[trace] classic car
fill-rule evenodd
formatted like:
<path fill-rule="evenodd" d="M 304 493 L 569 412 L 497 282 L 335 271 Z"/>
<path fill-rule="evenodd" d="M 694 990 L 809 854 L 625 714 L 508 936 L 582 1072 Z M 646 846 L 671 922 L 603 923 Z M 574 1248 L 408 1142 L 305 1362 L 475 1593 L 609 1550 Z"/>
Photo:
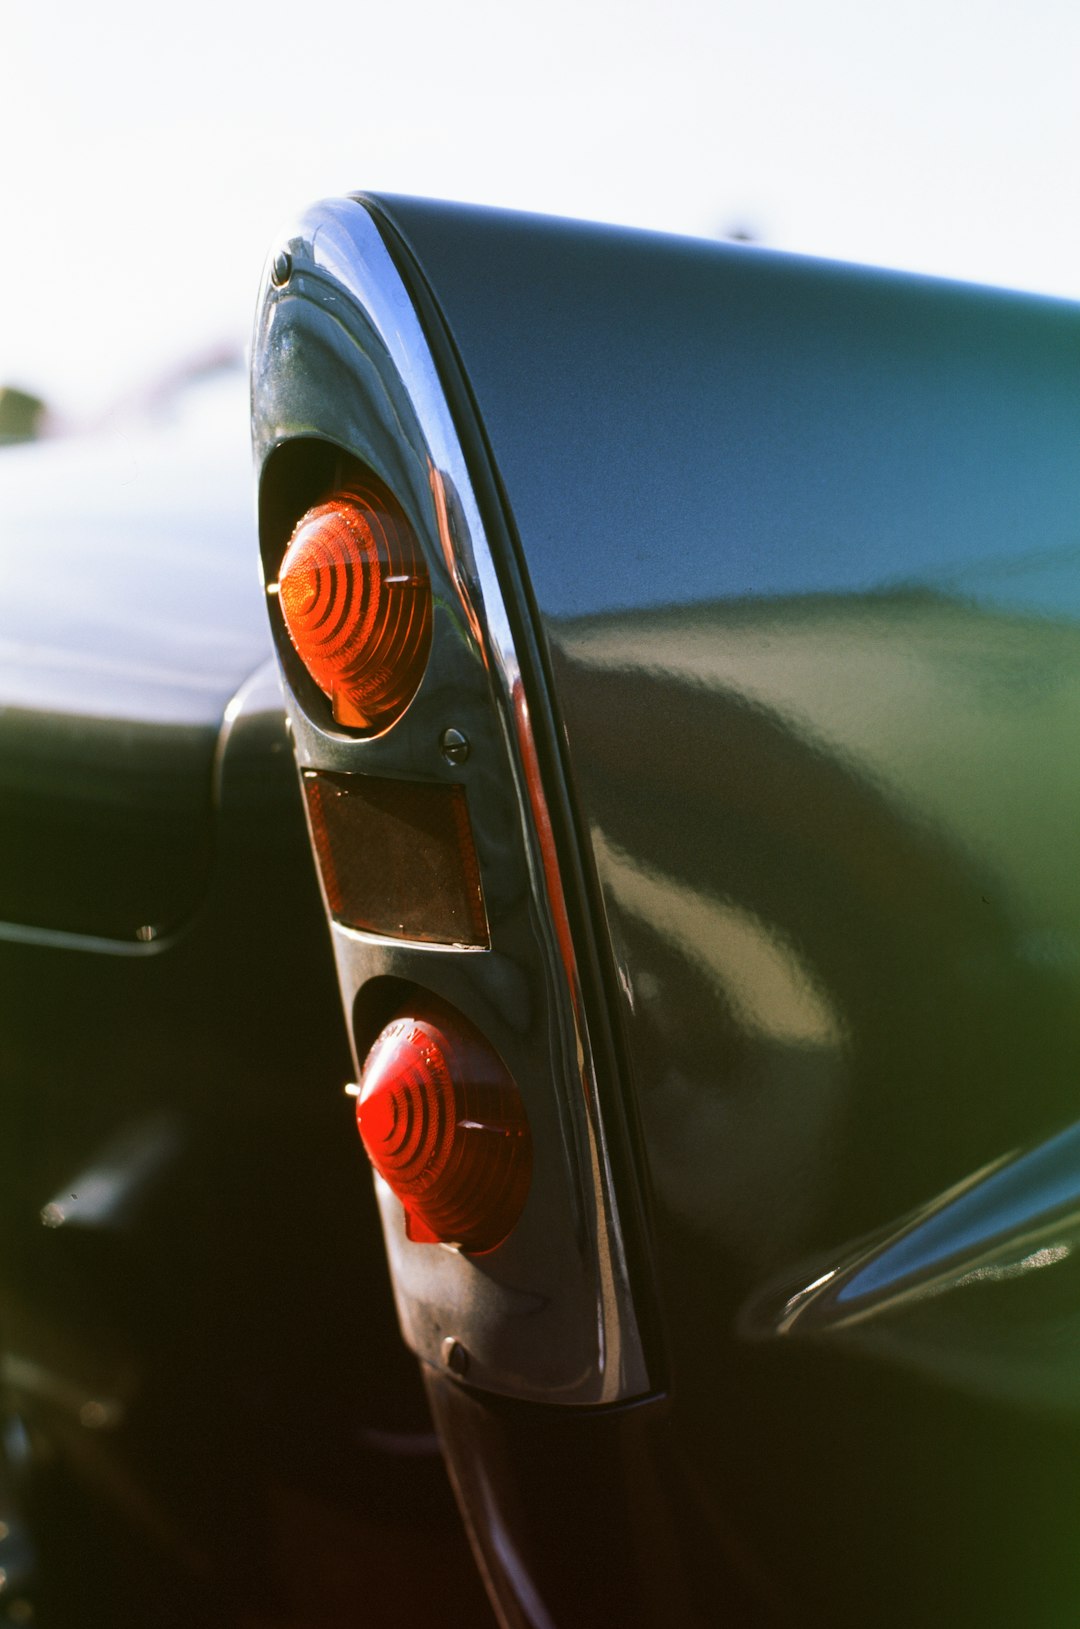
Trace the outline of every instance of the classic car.
<path fill-rule="evenodd" d="M 417 1356 L 482 1572 L 505 1625 L 1067 1625 L 1080 1608 L 1076 1265 L 1080 1156 L 1074 1088 L 1080 1008 L 1078 531 L 1080 508 L 1080 310 L 1067 302 L 621 230 L 413 200 L 358 197 L 318 205 L 274 246 L 257 319 L 251 375 L 264 583 L 355 1064 L 358 1129 L 372 1160 L 402 1333 Z"/>
<path fill-rule="evenodd" d="M 38 1583 L 7 1589 L 10 1621 L 233 1624 L 466 1623 L 549 1629 L 672 1625 L 1073 1625 L 1080 1597 L 1076 1279 L 1080 1154 L 1072 1087 L 1080 992 L 1078 564 L 1080 311 L 1070 303 L 724 245 L 412 200 L 357 196 L 316 205 L 272 247 L 255 324 L 251 388 L 264 608 L 251 581 L 252 527 L 222 497 L 223 438 L 122 449 L 139 500 L 118 513 L 100 450 L 23 449 L 2 500 L 10 639 L 4 731 L 4 1249 L 0 1306 L 8 1471 L 20 1485 L 3 1543 L 11 1582 L 35 1545 Z M 491 1606 L 481 1598 L 453 1523 L 418 1372 Z"/>

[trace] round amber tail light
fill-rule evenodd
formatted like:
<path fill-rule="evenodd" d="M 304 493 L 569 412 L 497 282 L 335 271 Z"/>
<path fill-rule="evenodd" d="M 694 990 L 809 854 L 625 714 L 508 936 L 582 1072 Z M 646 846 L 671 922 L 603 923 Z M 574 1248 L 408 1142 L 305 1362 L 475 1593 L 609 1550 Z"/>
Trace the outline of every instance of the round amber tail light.
<path fill-rule="evenodd" d="M 407 1236 L 415 1242 L 455 1244 L 471 1252 L 486 1252 L 502 1242 L 518 1220 L 529 1190 L 532 1161 L 531 1138 L 522 1100 L 503 1062 L 486 1040 L 462 1016 L 439 1004 L 425 1003 L 425 1013 L 403 1013 L 384 1028 L 367 1054 L 357 1106 L 357 1122 L 368 1156 L 404 1207 Z"/>
<path fill-rule="evenodd" d="M 296 525 L 281 564 L 277 591 L 287 632 L 305 668 L 330 701 L 335 721 L 371 732 L 388 727 L 405 711 L 420 685 L 431 645 L 432 599 L 428 573 L 419 544 L 400 505 L 386 489 L 374 483 L 350 486 L 308 510 Z"/>

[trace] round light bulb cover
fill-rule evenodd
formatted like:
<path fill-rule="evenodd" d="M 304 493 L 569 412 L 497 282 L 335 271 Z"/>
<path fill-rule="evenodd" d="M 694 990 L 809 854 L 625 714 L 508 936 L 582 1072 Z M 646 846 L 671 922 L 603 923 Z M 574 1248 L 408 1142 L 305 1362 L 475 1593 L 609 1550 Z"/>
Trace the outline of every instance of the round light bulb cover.
<path fill-rule="evenodd" d="M 473 1254 L 494 1250 L 513 1229 L 526 1203 L 532 1172 L 532 1139 L 521 1097 L 498 1053 L 461 1014 L 434 1002 L 400 1014 L 384 1027 L 367 1054 L 356 1109 L 358 1129 L 371 1162 L 404 1206 L 407 1236 L 415 1242 L 454 1244 Z"/>
<path fill-rule="evenodd" d="M 278 572 L 278 600 L 290 640 L 311 677 L 330 700 L 334 719 L 365 732 L 385 729 L 405 711 L 419 687 L 428 660 L 432 629 L 432 593 L 424 557 L 403 509 L 388 490 L 376 483 L 350 486 L 306 511 L 294 529 Z"/>

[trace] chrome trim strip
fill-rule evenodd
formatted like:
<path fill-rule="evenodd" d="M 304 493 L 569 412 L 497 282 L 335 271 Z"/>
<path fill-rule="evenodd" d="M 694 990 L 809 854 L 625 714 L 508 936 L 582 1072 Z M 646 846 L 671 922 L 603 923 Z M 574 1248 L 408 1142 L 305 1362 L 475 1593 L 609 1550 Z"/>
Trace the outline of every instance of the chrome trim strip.
<path fill-rule="evenodd" d="M 143 941 L 113 939 L 106 937 L 4 922 L 0 922 L 0 941 L 76 952 L 138 958 L 156 955 L 170 948 L 177 940 L 179 934 L 164 935 Z"/>

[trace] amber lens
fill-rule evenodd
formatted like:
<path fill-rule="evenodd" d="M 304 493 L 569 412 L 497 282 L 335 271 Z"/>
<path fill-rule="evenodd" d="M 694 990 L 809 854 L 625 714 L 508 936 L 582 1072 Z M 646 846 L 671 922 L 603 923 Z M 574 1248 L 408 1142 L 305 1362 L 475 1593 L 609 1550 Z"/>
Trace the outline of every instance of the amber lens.
<path fill-rule="evenodd" d="M 418 543 L 400 506 L 386 489 L 373 484 L 352 486 L 308 510 L 296 525 L 281 565 L 278 584 L 279 599 L 288 635 L 311 677 L 330 700 L 334 719 L 367 732 L 386 728 L 404 712 L 421 682 L 431 644 L 432 600 L 427 570 Z"/>
<path fill-rule="evenodd" d="M 459 1014 L 437 1003 L 425 1001 L 423 1011 L 403 1013 L 382 1031 L 367 1056 L 357 1108 L 358 1127 L 371 1161 L 405 1207 L 407 1236 L 417 1243 L 452 1243 L 474 1252 L 485 1252 L 499 1245 L 518 1221 L 530 1188 L 532 1161 L 531 1138 L 522 1100 L 503 1062 L 483 1036 Z"/>
<path fill-rule="evenodd" d="M 490 942 L 480 876 L 465 790 L 462 786 L 411 782 L 378 777 L 305 770 L 303 779 L 316 855 L 332 916 L 347 926 L 396 938 L 486 947 Z"/>

